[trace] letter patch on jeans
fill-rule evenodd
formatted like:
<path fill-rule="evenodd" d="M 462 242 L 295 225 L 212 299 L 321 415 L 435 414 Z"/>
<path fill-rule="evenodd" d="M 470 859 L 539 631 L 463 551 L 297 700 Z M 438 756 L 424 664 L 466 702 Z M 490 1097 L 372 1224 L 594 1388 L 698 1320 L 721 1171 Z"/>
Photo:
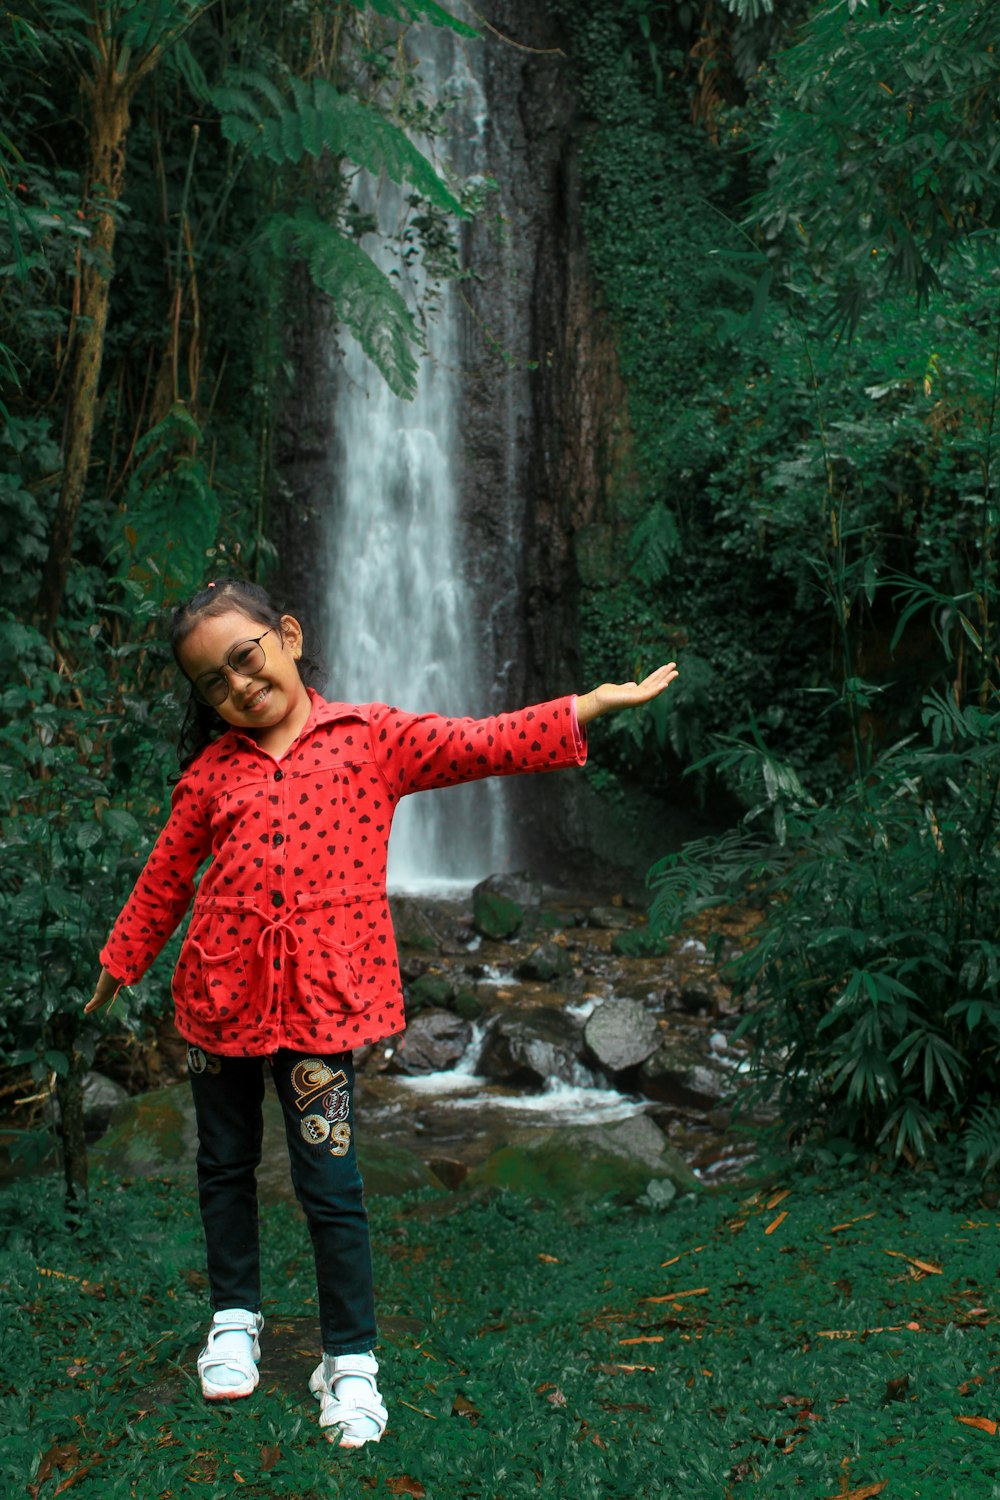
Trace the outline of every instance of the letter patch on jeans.
<path fill-rule="evenodd" d="M 322 1094 L 332 1090 L 339 1092 L 347 1089 L 347 1076 L 343 1070 L 334 1071 L 319 1058 L 305 1060 L 295 1065 L 291 1074 L 291 1080 L 295 1095 L 295 1106 L 301 1113 Z"/>
<path fill-rule="evenodd" d="M 329 1152 L 336 1156 L 346 1156 L 351 1143 L 350 1108 L 350 1094 L 346 1073 L 342 1070 L 334 1071 L 319 1059 L 308 1059 L 296 1065 L 291 1075 L 296 1107 L 300 1112 L 312 1105 L 310 1113 L 304 1114 L 300 1124 L 300 1132 L 306 1143 L 321 1146 L 330 1141 Z"/>

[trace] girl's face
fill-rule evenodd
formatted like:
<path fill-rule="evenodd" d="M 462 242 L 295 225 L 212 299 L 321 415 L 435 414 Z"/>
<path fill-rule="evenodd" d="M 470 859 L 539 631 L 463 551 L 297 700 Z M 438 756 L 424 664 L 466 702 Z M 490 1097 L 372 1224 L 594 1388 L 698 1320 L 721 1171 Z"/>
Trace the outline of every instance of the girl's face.
<path fill-rule="evenodd" d="M 288 614 L 282 617 L 280 630 L 266 626 L 235 607 L 220 615 L 202 617 L 179 646 L 178 657 L 183 671 L 196 688 L 208 688 L 221 677 L 229 686 L 224 700 L 212 706 L 225 722 L 260 738 L 267 738 L 267 731 L 290 730 L 296 735 L 307 720 L 311 704 L 297 664 L 302 648 L 302 632 L 298 621 Z M 240 670 L 241 651 L 235 649 L 259 637 L 265 660 L 250 676 Z"/>

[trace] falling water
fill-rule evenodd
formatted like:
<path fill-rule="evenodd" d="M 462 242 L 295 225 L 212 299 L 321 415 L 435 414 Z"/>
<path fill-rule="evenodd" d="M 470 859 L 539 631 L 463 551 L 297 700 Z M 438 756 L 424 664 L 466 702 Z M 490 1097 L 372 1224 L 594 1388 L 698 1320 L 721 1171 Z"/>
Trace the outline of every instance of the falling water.
<path fill-rule="evenodd" d="M 471 597 L 463 555 L 459 505 L 458 414 L 461 408 L 458 299 L 452 284 L 444 284 L 428 333 L 429 354 L 421 363 L 418 392 L 412 403 L 397 399 L 352 340 L 338 369 L 334 416 L 337 454 L 329 574 L 331 637 L 328 655 L 338 698 L 349 701 L 385 701 L 404 708 L 477 716 L 511 707 L 493 698 L 494 664 L 485 659 L 482 601 Z M 483 783 L 406 799 L 395 818 L 389 869 L 390 885 L 407 889 L 470 883 L 505 865 L 504 797 L 498 783 Z M 447 150 L 458 171 L 466 177 L 482 167 L 476 156 L 485 123 L 482 92 L 459 40 L 435 28 L 420 45 L 421 76 L 436 97 L 454 97 Z M 378 187 L 379 244 L 365 243 L 386 272 L 399 265 L 386 243 L 406 217 L 405 197 L 384 181 Z M 420 266 L 412 266 L 404 292 L 415 305 L 425 290 Z"/>

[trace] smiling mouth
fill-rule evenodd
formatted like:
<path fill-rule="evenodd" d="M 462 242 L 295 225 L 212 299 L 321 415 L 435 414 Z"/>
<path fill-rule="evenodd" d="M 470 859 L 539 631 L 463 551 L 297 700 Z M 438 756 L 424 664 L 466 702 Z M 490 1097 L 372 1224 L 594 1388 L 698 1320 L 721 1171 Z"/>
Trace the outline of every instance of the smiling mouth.
<path fill-rule="evenodd" d="M 268 696 L 270 691 L 269 687 L 265 686 L 259 690 L 250 698 L 245 701 L 242 706 L 244 712 L 251 712 L 261 707 Z"/>

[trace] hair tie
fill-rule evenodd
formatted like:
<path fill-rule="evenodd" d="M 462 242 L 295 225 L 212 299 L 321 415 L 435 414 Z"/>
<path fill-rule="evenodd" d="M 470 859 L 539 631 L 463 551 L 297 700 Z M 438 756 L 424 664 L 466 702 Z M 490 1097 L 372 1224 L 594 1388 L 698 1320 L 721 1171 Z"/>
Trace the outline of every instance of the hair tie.
<path fill-rule="evenodd" d="M 215 589 L 216 585 L 215 581 L 210 581 L 207 585 L 207 589 Z"/>

